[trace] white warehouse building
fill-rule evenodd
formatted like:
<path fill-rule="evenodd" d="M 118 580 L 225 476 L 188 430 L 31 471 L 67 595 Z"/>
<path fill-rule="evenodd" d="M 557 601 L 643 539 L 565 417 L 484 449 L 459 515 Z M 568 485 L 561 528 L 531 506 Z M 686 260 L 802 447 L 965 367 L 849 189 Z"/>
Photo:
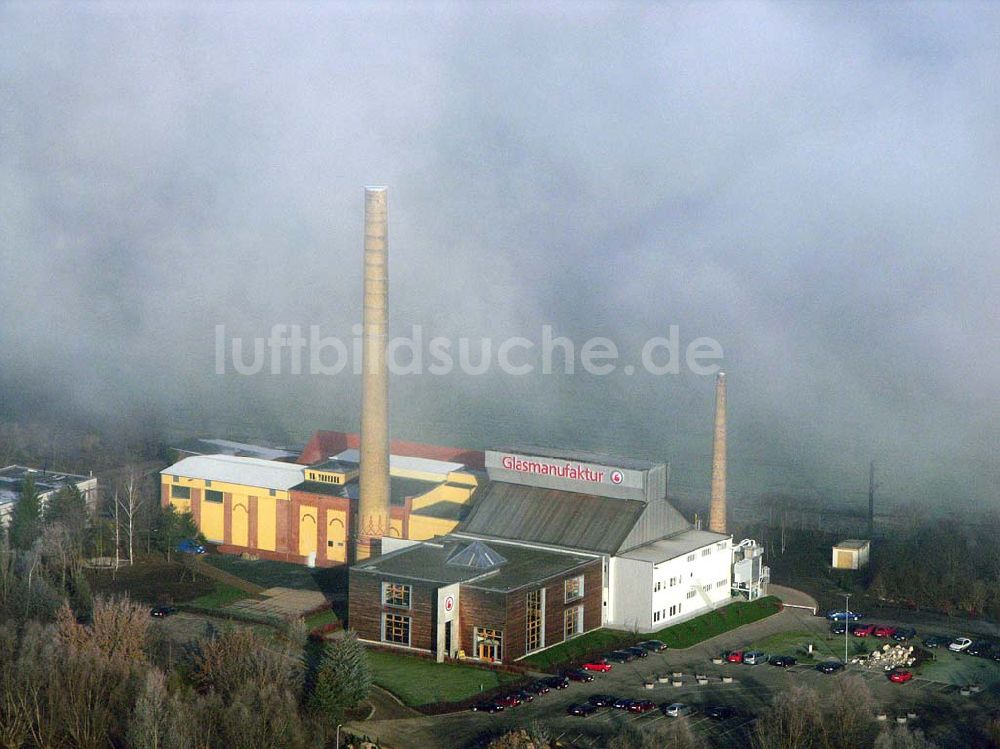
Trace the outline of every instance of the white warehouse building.
<path fill-rule="evenodd" d="M 694 528 L 667 500 L 667 465 L 591 453 L 543 448 L 488 449 L 484 458 L 489 480 L 481 489 L 469 515 L 452 536 L 484 540 L 495 539 L 543 550 L 602 558 L 603 578 L 601 625 L 647 632 L 657 630 L 732 601 L 732 536 Z"/>

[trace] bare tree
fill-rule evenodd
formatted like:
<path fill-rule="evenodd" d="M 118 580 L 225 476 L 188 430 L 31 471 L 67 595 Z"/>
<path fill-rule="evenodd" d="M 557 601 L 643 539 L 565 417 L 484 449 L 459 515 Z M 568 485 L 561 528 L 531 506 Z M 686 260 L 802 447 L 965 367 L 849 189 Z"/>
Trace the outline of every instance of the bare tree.
<path fill-rule="evenodd" d="M 135 464 L 127 465 L 116 484 L 114 498 L 114 504 L 116 528 L 116 548 L 120 548 L 119 534 L 124 531 L 127 548 L 127 556 L 130 566 L 134 561 L 135 533 L 140 516 L 144 513 L 149 496 L 148 485 L 148 474 Z"/>
<path fill-rule="evenodd" d="M 756 749 L 809 749 L 822 745 L 823 725 L 818 696 L 814 690 L 796 685 L 776 696 L 770 709 L 757 721 L 753 734 L 753 744 Z"/>
<path fill-rule="evenodd" d="M 860 676 L 848 675 L 842 678 L 839 685 L 830 698 L 825 718 L 824 744 L 829 749 L 855 749 L 859 747 L 871 745 L 876 733 L 875 712 L 876 704 L 868 685 Z"/>
<path fill-rule="evenodd" d="M 937 749 L 937 745 L 926 739 L 921 731 L 911 731 L 905 726 L 899 726 L 882 732 L 875 741 L 873 749 Z"/>

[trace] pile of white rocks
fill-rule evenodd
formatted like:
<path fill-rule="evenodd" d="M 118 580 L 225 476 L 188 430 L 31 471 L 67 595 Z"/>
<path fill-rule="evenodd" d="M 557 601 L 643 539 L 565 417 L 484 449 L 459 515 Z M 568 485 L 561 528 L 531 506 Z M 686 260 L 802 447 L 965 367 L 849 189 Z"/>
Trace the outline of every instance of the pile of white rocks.
<path fill-rule="evenodd" d="M 851 659 L 851 664 L 856 664 L 868 670 L 882 670 L 889 671 L 895 668 L 913 666 L 916 660 L 913 646 L 886 644 L 879 650 L 874 650 L 867 656 L 858 657 Z"/>

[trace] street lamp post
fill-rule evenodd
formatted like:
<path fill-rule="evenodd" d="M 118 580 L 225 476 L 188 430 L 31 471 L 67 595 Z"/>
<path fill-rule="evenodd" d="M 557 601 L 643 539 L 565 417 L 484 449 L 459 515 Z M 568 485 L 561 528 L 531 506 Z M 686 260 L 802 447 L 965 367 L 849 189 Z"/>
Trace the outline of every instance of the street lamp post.
<path fill-rule="evenodd" d="M 337 724 L 336 728 L 336 732 L 335 745 L 336 749 L 340 749 L 340 731 L 342 724 Z"/>
<path fill-rule="evenodd" d="M 845 651 L 844 664 L 846 668 L 848 661 L 848 647 L 849 637 L 848 637 L 850 628 L 849 603 L 850 593 L 845 594 L 845 615 L 844 619 L 845 629 Z"/>

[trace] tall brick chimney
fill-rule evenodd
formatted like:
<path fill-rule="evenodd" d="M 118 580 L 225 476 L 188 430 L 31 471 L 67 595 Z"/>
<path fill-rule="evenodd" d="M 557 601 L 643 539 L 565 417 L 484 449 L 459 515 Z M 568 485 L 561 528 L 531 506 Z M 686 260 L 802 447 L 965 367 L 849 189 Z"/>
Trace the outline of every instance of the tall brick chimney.
<path fill-rule="evenodd" d="M 714 532 L 727 533 L 726 478 L 726 462 L 727 458 L 726 437 L 726 381 L 724 372 L 719 372 L 716 381 L 716 395 L 711 486 L 709 530 Z"/>
<path fill-rule="evenodd" d="M 360 435 L 360 493 L 356 534 L 355 559 L 359 560 L 380 554 L 382 537 L 388 535 L 390 499 L 388 397 L 388 372 L 386 358 L 388 311 L 388 246 L 387 191 L 385 187 L 365 187 L 365 210 L 362 401 Z"/>

